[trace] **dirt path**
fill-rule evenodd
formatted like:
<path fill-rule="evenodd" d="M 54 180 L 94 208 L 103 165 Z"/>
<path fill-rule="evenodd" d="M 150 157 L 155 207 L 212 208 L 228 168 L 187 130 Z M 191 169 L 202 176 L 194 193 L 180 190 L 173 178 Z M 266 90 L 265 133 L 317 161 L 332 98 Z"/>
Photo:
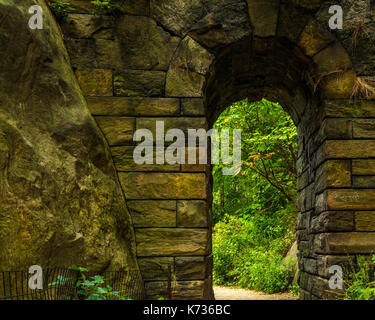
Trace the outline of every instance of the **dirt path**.
<path fill-rule="evenodd" d="M 276 294 L 272 294 L 272 295 L 254 291 L 250 290 L 236 288 L 224 287 L 214 286 L 214 291 L 216 300 L 297 300 L 297 297 L 292 295 L 288 293 Z"/>

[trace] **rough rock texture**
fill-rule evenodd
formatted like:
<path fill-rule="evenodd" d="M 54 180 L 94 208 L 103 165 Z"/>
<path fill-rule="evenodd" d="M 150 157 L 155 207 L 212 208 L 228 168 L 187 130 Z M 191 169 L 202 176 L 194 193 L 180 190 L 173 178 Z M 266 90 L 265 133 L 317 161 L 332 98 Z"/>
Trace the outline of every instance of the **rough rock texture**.
<path fill-rule="evenodd" d="M 137 269 L 133 228 L 105 139 L 90 114 L 71 67 L 59 30 L 43 0 L 23 1 L 4 0 L 0 2 L 0 189 L 0 270 L 24 269 L 36 263 L 44 267 L 81 265 L 93 270 L 104 270 Z M 28 28 L 28 8 L 33 4 L 40 4 L 44 10 L 44 30 L 32 30 Z"/>

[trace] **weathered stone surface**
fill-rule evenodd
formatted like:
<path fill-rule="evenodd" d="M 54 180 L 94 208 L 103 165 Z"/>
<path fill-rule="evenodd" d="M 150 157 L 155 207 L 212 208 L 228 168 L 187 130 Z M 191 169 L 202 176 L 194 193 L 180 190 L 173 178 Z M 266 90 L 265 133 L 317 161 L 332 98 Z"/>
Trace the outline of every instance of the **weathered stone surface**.
<path fill-rule="evenodd" d="M 330 74 L 335 73 L 343 72 L 351 68 L 352 66 L 350 58 L 348 54 L 340 43 L 335 43 L 323 50 L 314 56 L 313 59 L 315 66 L 315 70 L 317 77 L 322 77 Z"/>
<path fill-rule="evenodd" d="M 321 94 L 323 98 L 330 99 L 350 99 L 352 95 L 354 86 L 356 79 L 356 73 L 353 71 L 346 72 L 342 72 L 334 73 L 328 76 L 323 78 L 323 79 L 320 83 Z"/>
<path fill-rule="evenodd" d="M 168 282 L 166 281 L 150 281 L 145 283 L 146 299 L 151 300 L 156 300 L 162 297 L 162 298 L 167 299 L 169 298 L 168 289 Z"/>
<path fill-rule="evenodd" d="M 112 16 L 96 15 L 80 14 L 72 13 L 68 15 L 66 21 L 62 24 L 62 28 L 64 35 L 73 38 L 99 38 L 110 39 L 112 35 L 110 30 L 114 27 L 114 19 Z"/>
<path fill-rule="evenodd" d="M 277 34 L 280 37 L 284 37 L 288 39 L 294 43 L 297 43 L 299 37 L 307 24 L 309 20 L 309 16 L 307 15 L 299 8 L 294 7 L 291 3 L 281 3 L 280 6 Z M 298 16 L 298 20 L 294 18 Z"/>
<path fill-rule="evenodd" d="M 141 229 L 136 229 L 137 255 L 140 256 L 160 256 L 203 255 L 207 254 L 208 244 L 208 229 L 169 228 L 143 228 Z"/>
<path fill-rule="evenodd" d="M 178 281 L 173 289 L 172 294 L 173 299 L 178 300 L 202 300 L 207 299 L 207 298 L 204 293 L 205 293 L 205 281 Z"/>
<path fill-rule="evenodd" d="M 335 140 L 338 139 L 352 139 L 353 126 L 351 120 L 343 119 L 325 119 L 322 123 L 320 129 L 316 138 L 317 143 L 321 144 L 324 140 L 329 139 Z"/>
<path fill-rule="evenodd" d="M 156 152 L 154 149 L 153 156 L 153 164 L 137 164 L 134 159 L 134 152 L 135 146 L 119 146 L 117 147 L 112 147 L 111 150 L 112 156 L 117 170 L 122 172 L 141 171 L 154 171 L 161 172 L 165 171 L 170 172 L 180 171 L 180 164 L 156 164 Z"/>
<path fill-rule="evenodd" d="M 171 288 L 171 298 L 175 300 L 195 300 L 212 299 L 212 296 L 207 295 L 206 285 L 205 281 L 178 281 L 173 283 L 173 285 Z M 146 282 L 146 290 L 147 298 L 150 299 L 156 300 L 161 297 L 168 299 L 168 281 L 153 281 L 151 282 Z"/>
<path fill-rule="evenodd" d="M 177 50 L 167 74 L 166 83 L 166 92 L 167 96 L 197 97 L 201 97 L 203 93 L 202 91 L 205 80 L 204 76 L 208 70 L 214 58 L 215 57 L 190 37 L 186 37 Z"/>
<path fill-rule="evenodd" d="M 375 176 L 354 176 L 353 179 L 353 187 L 356 188 L 375 188 Z"/>
<path fill-rule="evenodd" d="M 247 0 L 248 8 L 249 12 L 250 20 L 254 27 L 253 32 L 255 36 L 266 37 L 275 36 L 277 27 L 278 20 L 279 6 L 279 0 Z"/>
<path fill-rule="evenodd" d="M 88 107 L 93 115 L 120 116 L 163 116 L 178 115 L 180 112 L 179 100 L 171 98 L 135 98 L 115 97 L 107 98 L 103 97 L 99 98 L 93 98 L 89 97 L 87 100 Z"/>
<path fill-rule="evenodd" d="M 106 138 L 110 146 L 123 145 L 129 145 L 133 144 L 133 138 L 135 122 L 135 118 L 123 117 L 106 117 L 96 116 L 95 119 Z"/>
<path fill-rule="evenodd" d="M 165 77 L 165 73 L 161 71 L 152 71 L 130 70 L 119 72 L 115 72 L 114 77 L 114 92 L 116 96 L 162 96 L 164 92 Z"/>
<path fill-rule="evenodd" d="M 96 66 L 95 55 L 95 43 L 93 39 L 66 39 L 65 42 L 69 55 L 72 67 L 80 69 L 94 68 Z"/>
<path fill-rule="evenodd" d="M 361 159 L 359 160 L 352 160 L 352 171 L 353 175 L 375 175 L 375 160 L 371 159 Z"/>
<path fill-rule="evenodd" d="M 124 68 L 124 64 L 122 60 L 122 49 L 120 46 L 118 41 L 110 39 L 95 39 L 95 51 L 97 67 L 99 68 L 108 69 L 114 68 L 115 69 L 120 69 Z"/>
<path fill-rule="evenodd" d="M 350 160 L 328 160 L 323 163 L 317 170 L 316 175 L 316 180 L 315 189 L 317 193 L 322 191 L 327 188 L 351 187 L 351 164 Z"/>
<path fill-rule="evenodd" d="M 344 118 L 370 117 L 375 117 L 375 102 L 371 101 L 360 100 L 350 101 L 331 100 L 324 103 L 324 112 L 327 117 Z"/>
<path fill-rule="evenodd" d="M 306 26 L 300 38 L 298 45 L 306 55 L 311 57 L 313 56 L 334 41 L 334 38 L 330 32 L 329 32 L 315 20 L 311 20 Z"/>
<path fill-rule="evenodd" d="M 354 158 L 375 157 L 375 140 L 329 140 L 324 143 L 323 147 L 322 154 L 320 155 L 322 159 L 347 158 Z"/>
<path fill-rule="evenodd" d="M 156 136 L 156 121 L 164 121 L 164 129 L 165 133 L 171 129 L 178 129 L 182 130 L 185 134 L 186 140 L 188 137 L 188 129 L 197 129 L 195 130 L 203 129 L 207 129 L 206 118 L 196 118 L 198 117 L 193 118 L 183 117 L 175 118 L 137 118 L 136 126 L 137 130 L 140 129 L 147 129 L 151 131 L 153 135 L 155 141 L 158 140 Z"/>
<path fill-rule="evenodd" d="M 166 83 L 166 97 L 195 97 L 199 98 L 203 96 L 203 89 L 205 82 L 205 77 L 199 74 L 180 68 L 182 69 L 171 68 L 167 74 Z"/>
<path fill-rule="evenodd" d="M 44 268 L 51 267 L 71 267 L 75 265 L 85 266 L 92 270 L 107 270 L 136 269 L 134 235 L 130 217 L 111 160 L 108 146 L 85 105 L 85 101 L 69 64 L 69 59 L 58 27 L 54 21 L 44 1 L 37 0 L 32 3 L 8 0 L 0 3 L 0 39 L 6 39 L 6 46 L 1 45 L 0 56 L 0 150 L 0 258 L 0 270 L 25 270 L 36 263 Z M 41 5 L 44 13 L 44 30 L 31 31 L 27 23 L 30 17 L 28 10 L 31 4 Z"/>
<path fill-rule="evenodd" d="M 174 200 L 137 200 L 135 201 L 127 201 L 128 208 L 133 219 L 133 223 L 135 227 L 176 227 L 176 201 Z"/>
<path fill-rule="evenodd" d="M 214 29 L 218 29 L 219 33 L 223 35 L 228 41 L 228 43 L 233 43 L 251 36 L 252 31 L 249 18 L 246 2 L 241 0 L 225 0 L 225 3 L 214 0 L 202 0 L 203 3 L 208 10 L 207 15 L 201 20 L 212 21 L 211 25 Z M 196 29 L 194 25 L 192 29 Z M 209 30 L 211 26 L 207 26 Z"/>
<path fill-rule="evenodd" d="M 127 14 L 148 16 L 149 14 L 149 0 L 126 0 L 128 1 L 115 0 L 115 2 L 119 2 L 122 13 L 123 12 Z"/>
<path fill-rule="evenodd" d="M 186 200 L 182 201 L 177 201 L 177 227 L 207 227 L 207 219 L 208 213 L 207 202 L 198 200 L 194 201 L 188 201 Z"/>
<path fill-rule="evenodd" d="M 340 265 L 343 269 L 344 273 L 349 272 L 351 272 L 351 265 L 353 265 L 355 259 L 351 256 L 345 255 L 342 256 L 338 255 L 318 255 L 317 258 L 317 272 L 319 276 L 326 278 L 330 278 L 333 274 L 329 272 L 331 266 L 336 265 Z"/>
<path fill-rule="evenodd" d="M 206 179 L 205 174 L 197 173 L 198 174 L 188 173 L 120 173 L 119 176 L 127 198 L 130 199 L 206 199 Z"/>
<path fill-rule="evenodd" d="M 178 37 L 173 37 L 156 24 L 154 20 L 147 17 L 135 16 L 124 16 L 119 19 L 117 27 L 117 36 L 121 45 L 122 49 L 121 51 L 124 68 L 134 69 L 167 71 L 170 62 L 180 40 Z"/>
<path fill-rule="evenodd" d="M 85 96 L 112 96 L 112 71 L 104 69 L 88 69 L 86 70 L 77 70 L 76 73 L 77 79 L 82 91 Z"/>
<path fill-rule="evenodd" d="M 353 137 L 356 138 L 375 138 L 375 120 L 370 119 L 366 120 L 362 119 L 363 120 L 357 120 L 353 121 Z"/>
<path fill-rule="evenodd" d="M 156 257 L 152 258 L 138 258 L 139 267 L 141 271 L 144 281 L 151 280 L 168 280 L 170 276 L 171 278 L 174 271 L 174 257 Z M 168 274 L 170 270 L 171 274 Z"/>
<path fill-rule="evenodd" d="M 360 254 L 373 253 L 375 245 L 375 233 L 361 232 L 349 232 L 345 233 L 328 233 L 317 235 L 315 239 L 314 245 L 316 253 L 343 254 Z"/>
<path fill-rule="evenodd" d="M 312 218 L 311 226 L 310 231 L 312 233 L 335 232 L 344 231 L 354 231 L 354 213 L 349 211 L 331 211 L 329 212 L 324 212 Z"/>
<path fill-rule="evenodd" d="M 75 10 L 72 12 L 77 13 L 92 13 L 93 7 L 94 7 L 91 1 L 83 0 L 61 0 L 61 2 L 69 3 L 69 5 Z"/>
<path fill-rule="evenodd" d="M 167 29 L 179 35 L 184 35 L 190 28 L 190 27 L 202 17 L 205 11 L 201 1 L 199 0 L 189 0 L 185 1 L 175 0 L 150 0 L 150 12 L 152 17 L 161 24 Z"/>
<path fill-rule="evenodd" d="M 206 276 L 207 262 L 205 256 L 199 257 L 175 257 L 175 272 L 177 280 L 203 280 Z"/>
<path fill-rule="evenodd" d="M 182 99 L 181 104 L 181 111 L 182 115 L 189 116 L 204 116 L 205 114 L 205 110 L 204 106 L 203 99 Z"/>
<path fill-rule="evenodd" d="M 372 232 L 370 231 L 375 231 L 375 212 L 373 211 L 360 211 L 355 213 L 355 219 L 356 231 L 367 231 Z"/>
<path fill-rule="evenodd" d="M 181 164 L 181 171 L 184 172 L 207 172 L 208 168 L 208 163 L 210 163 L 209 156 L 207 150 L 209 149 L 197 147 L 198 148 L 192 148 L 186 147 L 185 150 L 185 164 Z M 194 158 L 190 159 L 189 158 L 190 150 L 193 150 L 193 155 L 195 149 L 195 160 L 196 164 L 192 164 L 194 163 Z M 200 157 L 204 157 L 201 160 Z M 199 142 L 197 142 L 198 146 Z"/>
<path fill-rule="evenodd" d="M 375 202 L 373 201 L 375 194 L 375 190 L 369 189 L 371 190 L 356 189 L 358 190 L 348 189 L 341 189 L 343 190 L 336 189 L 338 190 L 328 190 L 324 192 L 324 200 L 325 206 L 327 210 L 371 210 L 375 209 Z"/>

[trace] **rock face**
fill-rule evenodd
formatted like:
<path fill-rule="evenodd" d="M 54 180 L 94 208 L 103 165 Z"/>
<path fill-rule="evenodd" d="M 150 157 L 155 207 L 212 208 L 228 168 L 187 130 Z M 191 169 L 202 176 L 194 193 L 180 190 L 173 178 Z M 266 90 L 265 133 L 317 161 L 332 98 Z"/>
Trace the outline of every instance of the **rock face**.
<path fill-rule="evenodd" d="M 24 269 L 34 264 L 44 267 L 81 265 L 93 270 L 106 270 L 137 269 L 134 234 L 129 213 L 126 209 L 124 198 L 106 142 L 90 113 L 70 65 L 69 60 L 59 29 L 44 1 L 22 1 L 4 0 L 0 4 L 0 270 Z M 32 30 L 28 28 L 29 6 L 36 3 L 44 8 L 44 30 Z"/>

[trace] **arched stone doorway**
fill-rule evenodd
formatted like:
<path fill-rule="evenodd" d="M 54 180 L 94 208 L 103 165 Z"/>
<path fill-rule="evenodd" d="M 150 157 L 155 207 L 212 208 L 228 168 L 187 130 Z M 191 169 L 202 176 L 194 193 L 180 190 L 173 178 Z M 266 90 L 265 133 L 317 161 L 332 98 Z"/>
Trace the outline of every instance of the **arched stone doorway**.
<path fill-rule="evenodd" d="M 211 169 L 198 165 L 169 165 L 137 166 L 132 159 L 134 131 L 139 128 L 155 129 L 155 120 L 164 120 L 166 128 L 197 129 L 210 126 L 223 109 L 233 102 L 243 98 L 257 100 L 263 97 L 280 102 L 292 116 L 298 128 L 299 136 L 298 169 L 299 211 L 298 238 L 301 299 L 324 298 L 328 294 L 329 266 L 346 262 L 347 255 L 366 254 L 375 251 L 375 204 L 374 160 L 375 156 L 375 103 L 369 100 L 353 99 L 353 94 L 360 95 L 360 82 L 373 75 L 374 69 L 370 54 L 356 56 L 352 48 L 355 27 L 358 19 L 369 19 L 367 23 L 372 24 L 369 1 L 358 1 L 357 6 L 341 1 L 345 12 L 344 31 L 328 32 L 329 3 L 321 1 L 231 0 L 188 0 L 147 0 L 127 3 L 127 14 L 119 17 L 90 15 L 86 7 L 78 6 L 62 26 L 74 68 L 91 111 L 109 143 L 136 230 L 138 261 L 145 280 L 148 297 L 155 298 L 166 293 L 169 269 L 176 282 L 172 298 L 212 299 L 211 214 Z M 360 38 L 357 47 L 363 49 Z"/>

